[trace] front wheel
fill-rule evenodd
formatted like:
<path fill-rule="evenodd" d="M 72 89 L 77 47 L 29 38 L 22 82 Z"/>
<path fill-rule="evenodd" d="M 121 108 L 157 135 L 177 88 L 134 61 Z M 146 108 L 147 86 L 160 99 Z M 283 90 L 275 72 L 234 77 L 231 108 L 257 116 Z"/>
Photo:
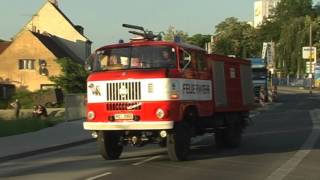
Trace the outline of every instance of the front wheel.
<path fill-rule="evenodd" d="M 174 161 L 182 161 L 187 159 L 189 152 L 191 137 L 191 132 L 189 124 L 188 124 L 184 122 L 181 122 L 176 124 L 172 132 L 168 133 L 167 140 L 167 146 L 169 158 Z"/>
<path fill-rule="evenodd" d="M 119 132 L 113 131 L 100 131 L 99 134 L 97 142 L 98 141 L 99 150 L 102 157 L 107 160 L 114 160 L 119 158 L 123 150 L 123 146 L 120 143 L 120 138 L 121 136 Z"/>

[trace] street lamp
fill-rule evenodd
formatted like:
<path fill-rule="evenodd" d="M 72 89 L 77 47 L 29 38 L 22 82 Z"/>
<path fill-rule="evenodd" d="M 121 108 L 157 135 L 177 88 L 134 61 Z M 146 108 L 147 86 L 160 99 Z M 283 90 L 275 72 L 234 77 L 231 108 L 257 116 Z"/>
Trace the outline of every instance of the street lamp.
<path fill-rule="evenodd" d="M 312 49 L 312 23 L 310 23 L 309 34 L 309 48 L 310 46 L 309 55 L 309 77 L 308 77 L 310 81 L 309 92 L 309 94 L 312 94 L 312 52 L 313 54 Z"/>

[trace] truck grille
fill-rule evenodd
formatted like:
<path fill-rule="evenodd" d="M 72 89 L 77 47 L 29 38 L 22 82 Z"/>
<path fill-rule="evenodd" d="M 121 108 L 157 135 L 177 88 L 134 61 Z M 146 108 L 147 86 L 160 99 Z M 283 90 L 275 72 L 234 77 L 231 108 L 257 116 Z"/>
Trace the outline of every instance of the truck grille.
<path fill-rule="evenodd" d="M 141 110 L 141 103 L 136 102 L 130 103 L 122 102 L 124 103 L 107 103 L 106 107 L 108 111 L 112 111 L 125 110 Z"/>
<path fill-rule="evenodd" d="M 141 100 L 141 82 L 110 82 L 112 83 L 107 83 L 106 87 L 107 91 L 107 101 L 111 102 L 118 101 L 134 101 Z"/>

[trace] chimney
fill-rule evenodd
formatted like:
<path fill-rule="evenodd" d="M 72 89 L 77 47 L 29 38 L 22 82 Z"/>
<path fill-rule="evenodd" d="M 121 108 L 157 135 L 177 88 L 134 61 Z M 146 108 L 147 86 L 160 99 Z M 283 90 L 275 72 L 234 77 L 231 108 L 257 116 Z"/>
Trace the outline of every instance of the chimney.
<path fill-rule="evenodd" d="M 58 0 L 48 0 L 48 1 L 57 7 L 58 7 Z"/>
<path fill-rule="evenodd" d="M 84 28 L 80 25 L 75 25 L 74 28 L 82 35 L 84 35 Z"/>

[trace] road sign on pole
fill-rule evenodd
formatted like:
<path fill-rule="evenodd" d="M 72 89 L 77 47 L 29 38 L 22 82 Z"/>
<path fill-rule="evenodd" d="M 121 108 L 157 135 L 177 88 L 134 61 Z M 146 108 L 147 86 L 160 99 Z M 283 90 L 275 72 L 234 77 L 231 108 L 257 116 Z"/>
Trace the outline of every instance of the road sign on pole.
<path fill-rule="evenodd" d="M 311 59 L 312 61 L 316 61 L 317 50 L 316 47 L 303 47 L 302 53 L 303 57 L 303 59 Z"/>
<path fill-rule="evenodd" d="M 306 62 L 306 73 L 314 73 L 315 71 L 315 63 L 314 62 L 310 63 L 311 62 Z M 311 69 L 310 67 L 311 65 Z"/>
<path fill-rule="evenodd" d="M 268 44 L 269 43 L 265 42 L 264 41 L 263 46 L 261 58 L 264 59 L 265 59 L 267 51 L 268 45 Z"/>

